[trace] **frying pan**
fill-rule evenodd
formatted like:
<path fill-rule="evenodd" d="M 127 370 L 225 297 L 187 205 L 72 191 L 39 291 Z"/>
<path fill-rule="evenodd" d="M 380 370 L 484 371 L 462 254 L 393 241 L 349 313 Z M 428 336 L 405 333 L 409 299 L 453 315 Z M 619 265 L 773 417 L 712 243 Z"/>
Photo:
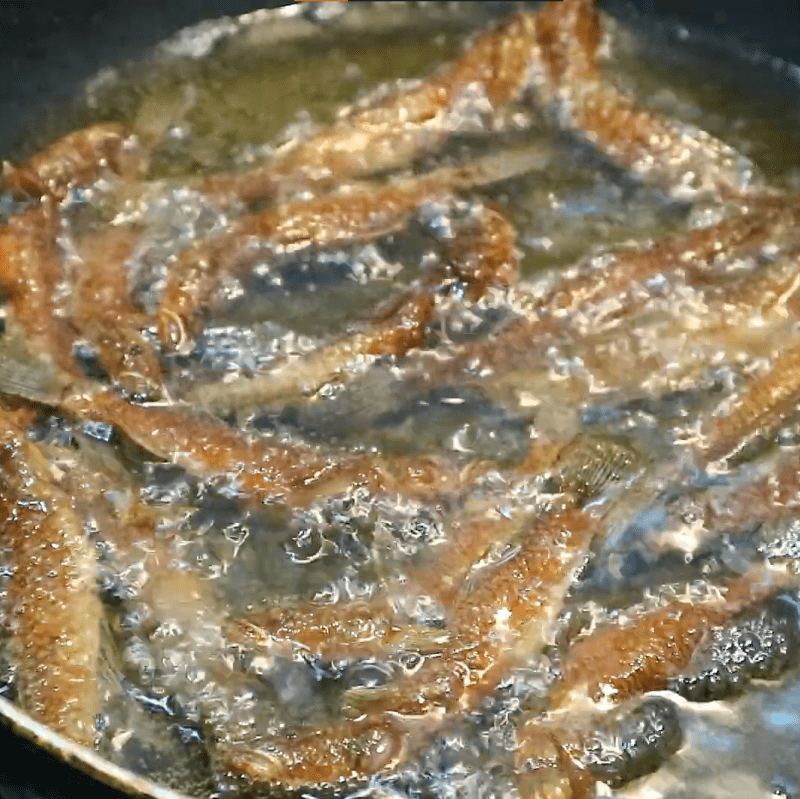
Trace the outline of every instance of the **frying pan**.
<path fill-rule="evenodd" d="M 35 3 L 9 0 L 0 3 L 0 61 L 5 79 L 0 83 L 0 156 L 28 154 L 32 147 L 29 134 L 57 107 L 79 92 L 83 83 L 103 67 L 139 57 L 179 29 L 205 19 L 244 13 L 259 7 L 282 5 L 268 0 L 82 0 L 40 0 Z M 5 699 L 0 702 L 0 785 L 1 799 L 67 799 L 88 795 L 104 797 L 147 796 L 156 799 L 180 799 L 181 795 L 113 766 L 35 722 Z M 644 29 L 659 27 L 668 34 L 686 27 L 714 48 L 737 47 L 778 57 L 793 63 L 800 63 L 800 7 L 795 0 L 769 0 L 723 8 L 716 0 L 639 0 L 634 4 L 610 4 L 611 13 L 620 12 Z"/>

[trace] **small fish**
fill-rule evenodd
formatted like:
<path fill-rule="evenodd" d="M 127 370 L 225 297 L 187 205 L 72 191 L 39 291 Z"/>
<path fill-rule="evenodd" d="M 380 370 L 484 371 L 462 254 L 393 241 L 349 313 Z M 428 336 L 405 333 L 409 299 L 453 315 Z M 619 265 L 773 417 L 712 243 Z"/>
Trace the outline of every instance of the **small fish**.
<path fill-rule="evenodd" d="M 100 673 L 103 656 L 103 612 L 96 588 L 95 549 L 86 536 L 82 522 L 73 509 L 70 496 L 59 487 L 52 466 L 38 446 L 14 426 L 12 418 L 0 410 L 0 499 L 2 536 L 10 550 L 13 572 L 8 585 L 7 609 L 10 631 L 10 651 L 17 668 L 17 690 L 21 706 L 38 720 L 79 743 L 92 746 L 95 736 L 95 718 L 100 708 Z"/>

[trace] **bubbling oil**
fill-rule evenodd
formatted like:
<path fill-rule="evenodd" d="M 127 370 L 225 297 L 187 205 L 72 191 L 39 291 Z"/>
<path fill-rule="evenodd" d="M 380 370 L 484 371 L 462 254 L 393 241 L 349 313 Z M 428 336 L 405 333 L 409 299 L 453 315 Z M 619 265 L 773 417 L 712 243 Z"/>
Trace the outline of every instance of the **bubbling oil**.
<path fill-rule="evenodd" d="M 193 795 L 251 795 L 253 788 L 229 777 L 206 744 L 252 747 L 301 725 L 324 727 L 341 718 L 343 694 L 354 687 L 377 686 L 420 667 L 427 643 L 446 636 L 447 610 L 437 592 L 406 577 L 442 569 L 463 500 L 433 503 L 372 493 L 361 487 L 317 498 L 304 510 L 245 502 L 235 480 L 201 480 L 170 464 L 157 463 L 106 425 L 68 423 L 42 411 L 34 433 L 68 470 L 70 459 L 85 458 L 84 468 L 124 472 L 111 504 L 141 503 L 158 517 L 148 536 L 122 542 L 85 523 L 97 551 L 107 629 L 107 698 L 98 723 L 100 750 L 110 761 Z M 312 400 L 232 411 L 226 419 L 246 431 L 381 454 L 440 453 L 465 467 L 476 458 L 496 466 L 470 485 L 470 502 L 494 502 L 503 516 L 548 510 L 553 491 L 542 475 L 517 472 L 537 436 L 588 434 L 603 440 L 621 436 L 662 466 L 649 483 L 651 502 L 627 505 L 628 519 L 598 551 L 562 611 L 558 636 L 664 602 L 684 590 L 702 595 L 710 580 L 740 573 L 753 556 L 753 540 L 692 526 L 692 495 L 708 489 L 703 477 L 682 470 L 681 446 L 697 416 L 733 394 L 757 364 L 707 356 L 718 345 L 711 337 L 690 342 L 669 328 L 668 317 L 703 313 L 689 290 L 683 297 L 665 296 L 662 325 L 653 309 L 608 323 L 614 309 L 597 308 L 582 321 L 586 339 L 613 349 L 625 336 L 675 362 L 671 388 L 593 371 L 579 342 L 557 342 L 530 369 L 524 363 L 490 385 L 406 373 L 389 363 L 356 364 L 346 380 L 326 385 Z M 496 4 L 387 4 L 326 15 L 273 12 L 227 23 L 231 30 L 206 50 L 191 32 L 161 48 L 153 58 L 92 81 L 73 118 L 122 120 L 142 135 L 157 138 L 153 174 L 166 180 L 112 218 L 115 188 L 99 186 L 68 204 L 63 221 L 66 238 L 124 221 L 142 230 L 128 266 L 136 304 L 153 313 L 164 290 L 171 259 L 199 240 L 228 229 L 233 211 L 205 195 L 169 182 L 259 161 L 281 143 L 332 118 L 339 105 L 426 72 L 457 55 L 463 38 L 490 20 Z M 496 335 L 577 259 L 708 223 L 718 208 L 677 202 L 609 166 L 583 145 L 553 131 L 523 102 L 492 135 L 465 132 L 417 168 L 460 163 L 523 141 L 549 154 L 549 169 L 471 192 L 468 202 L 500 205 L 517 229 L 524 282 L 466 306 L 454 294 L 447 329 L 432 330 L 425 347 L 443 357 L 458 344 Z M 186 385 L 248 377 L 291 356 L 301 357 L 368 316 L 366 311 L 412 284 L 436 251 L 432 240 L 470 209 L 424 207 L 405 230 L 369 242 L 307 253 L 264 254 L 246 277 L 229 279 L 213 298 L 209 320 L 193 349 L 165 358 L 167 392 L 181 397 Z M 768 796 L 773 788 L 793 793 L 800 783 L 796 745 L 800 691 L 796 675 L 708 709 L 651 697 L 638 713 L 638 738 L 625 727 L 597 742 L 596 769 L 608 742 L 634 736 L 634 751 L 652 727 L 664 731 L 666 764 L 631 787 L 608 789 L 614 796 Z M 523 711 L 543 709 L 559 664 L 559 639 L 545 650 L 527 653 L 475 713 L 445 724 L 391 773 L 372 782 L 368 790 L 386 795 L 481 799 L 515 794 L 512 760 Z M 798 164 L 776 154 L 776 132 L 793 128 L 793 116 L 765 92 L 736 93 L 737 70 L 704 64 L 720 83 L 694 81 L 701 55 L 663 41 L 649 53 L 638 38 L 617 30 L 607 69 L 664 113 L 734 140 L 778 186 L 790 184 Z M 410 628 L 419 631 L 416 645 L 378 656 L 323 656 L 291 643 L 253 651 L 230 634 L 231 622 L 299 601 L 326 607 L 382 601 Z M 762 544 L 769 555 L 797 562 L 796 530 Z M 378 636 L 378 618 L 365 622 L 360 644 Z M 781 430 L 787 448 L 797 445 L 794 419 Z M 485 557 L 499 563 L 509 552 L 498 544 Z M 13 668 L 2 668 L 0 679 L 13 692 Z M 729 490 L 742 475 L 722 478 L 718 493 Z M 685 481 L 680 497 L 670 493 L 678 476 Z M 303 794 L 325 794 L 313 784 Z"/>

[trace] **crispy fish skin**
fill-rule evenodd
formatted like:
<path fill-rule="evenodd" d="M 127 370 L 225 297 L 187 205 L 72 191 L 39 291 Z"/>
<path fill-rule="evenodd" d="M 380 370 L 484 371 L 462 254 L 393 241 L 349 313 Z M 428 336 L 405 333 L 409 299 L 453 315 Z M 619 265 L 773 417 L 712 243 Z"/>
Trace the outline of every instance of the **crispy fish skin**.
<path fill-rule="evenodd" d="M 85 337 L 96 348 L 99 360 L 111 377 L 130 387 L 137 387 L 143 383 L 152 386 L 160 384 L 160 366 L 154 350 L 140 334 L 149 322 L 134 306 L 130 298 L 125 269 L 125 260 L 135 242 L 134 234 L 123 228 L 108 228 L 100 234 L 85 236 L 80 243 L 84 264 L 73 285 L 65 290 L 71 277 L 69 267 L 59 246 L 60 221 L 54 202 L 47 195 L 38 203 L 13 217 L 0 228 L 0 287 L 9 300 L 15 323 L 28 339 L 32 349 L 48 354 L 60 369 L 76 377 L 81 373 L 72 356 L 73 347 L 80 337 Z"/>
<path fill-rule="evenodd" d="M 616 702 L 649 692 L 667 689 L 670 679 L 688 666 L 697 647 L 712 628 L 725 623 L 750 605 L 780 592 L 796 582 L 794 577 L 757 570 L 735 580 L 721 589 L 718 595 L 706 601 L 681 597 L 671 600 L 662 607 L 642 613 L 626 624 L 603 625 L 573 645 L 562 666 L 561 674 L 553 695 L 554 706 L 562 705 L 572 696 L 587 696 L 597 701 L 605 699 Z"/>
<path fill-rule="evenodd" d="M 58 406 L 69 417 L 113 425 L 155 456 L 179 465 L 199 478 L 218 478 L 230 480 L 242 496 L 249 496 L 265 502 L 279 502 L 298 507 L 312 502 L 321 492 L 334 493 L 359 485 L 374 491 L 398 491 L 428 498 L 456 485 L 457 475 L 444 462 L 435 458 L 415 457 L 384 458 L 349 452 L 335 453 L 306 444 L 259 436 L 247 437 L 211 415 L 193 412 L 191 408 L 133 404 L 110 390 L 93 388 L 66 393 Z"/>
<path fill-rule="evenodd" d="M 759 477 L 743 485 L 738 485 L 724 496 L 721 502 L 705 502 L 701 507 L 705 526 L 711 529 L 722 529 L 735 530 L 754 529 L 763 524 L 775 523 L 784 518 L 790 518 L 800 505 L 800 456 L 796 451 L 787 453 L 778 459 L 774 469 L 770 474 Z"/>
<path fill-rule="evenodd" d="M 522 729 L 523 740 L 516 756 L 517 764 L 516 784 L 522 799 L 588 799 L 595 794 L 596 781 L 588 772 L 573 761 L 559 739 L 558 735 L 544 725 L 532 724 Z"/>
<path fill-rule="evenodd" d="M 372 491 L 398 491 L 409 496 L 430 499 L 458 489 L 461 481 L 457 470 L 440 457 L 410 456 L 390 458 L 344 451 L 334 452 L 300 442 L 244 435 L 215 417 L 184 405 L 144 405 L 131 402 L 114 391 L 86 381 L 73 381 L 56 370 L 31 370 L 21 379 L 12 379 L 14 357 L 3 355 L 0 360 L 0 392 L 53 405 L 69 418 L 111 425 L 156 457 L 177 464 L 196 477 L 228 480 L 243 497 L 252 497 L 265 503 L 280 502 L 297 507 L 312 503 L 323 492 L 338 493 L 354 486 L 363 486 Z"/>
<path fill-rule="evenodd" d="M 537 147 L 486 157 L 463 167 L 444 167 L 424 175 L 379 185 L 371 185 L 308 200 L 287 203 L 261 213 L 244 215 L 229 231 L 182 254 L 171 269 L 158 313 L 159 334 L 164 348 L 182 350 L 200 332 L 202 314 L 210 304 L 221 279 L 226 275 L 243 273 L 262 252 L 285 252 L 314 247 L 330 247 L 353 241 L 365 241 L 404 229 L 423 203 L 452 204 L 459 191 L 496 182 L 543 167 L 548 159 Z M 485 208 L 470 225 L 463 225 L 448 254 L 455 273 L 464 275 L 471 299 L 479 299 L 490 282 L 507 285 L 516 279 L 515 230 L 498 212 Z"/>
<path fill-rule="evenodd" d="M 496 684 L 497 670 L 523 636 L 531 649 L 536 650 L 543 644 L 552 626 L 556 611 L 577 573 L 584 565 L 589 547 L 597 532 L 597 523 L 581 509 L 572 509 L 538 522 L 532 518 L 529 529 L 521 534 L 518 550 L 505 560 L 478 571 L 474 578 L 465 582 L 455 599 L 450 626 L 451 635 L 439 658 L 427 659 L 418 670 L 408 677 L 382 688 L 354 688 L 345 694 L 345 711 L 355 716 L 374 710 L 416 715 L 436 707 L 452 710 L 465 706 L 490 692 Z"/>
<path fill-rule="evenodd" d="M 248 379 L 241 378 L 229 384 L 207 384 L 196 386 L 189 391 L 186 398 L 191 403 L 218 412 L 268 404 L 318 391 L 326 382 L 338 380 L 347 365 L 359 358 L 379 357 L 386 355 L 398 357 L 423 342 L 425 330 L 433 314 L 434 302 L 428 293 L 414 292 L 393 318 L 366 330 L 352 334 L 301 357 L 287 360 L 271 372 Z"/>
<path fill-rule="evenodd" d="M 303 730 L 291 733 L 283 738 L 268 739 L 259 749 L 231 746 L 217 746 L 215 756 L 228 772 L 256 784 L 289 787 L 301 787 L 305 785 L 341 785 L 377 774 L 396 764 L 405 752 L 406 733 L 401 723 L 387 715 L 334 724 L 326 728 Z"/>
<path fill-rule="evenodd" d="M 487 376 L 489 381 L 512 375 L 518 370 L 535 368 L 541 364 L 543 351 L 549 342 L 556 342 L 569 331 L 571 319 L 612 298 L 617 305 L 616 314 L 629 314 L 641 308 L 648 295 L 641 287 L 656 277 L 683 282 L 714 274 L 716 264 L 755 253 L 760 247 L 800 225 L 800 206 L 796 197 L 761 197 L 750 202 L 743 212 L 712 225 L 669 237 L 650 246 L 620 252 L 607 262 L 598 266 L 591 260 L 584 260 L 562 275 L 544 296 L 532 298 L 525 315 L 512 321 L 492 339 L 460 348 L 447 362 L 423 365 L 439 379 L 452 379 L 468 372 Z"/>
<path fill-rule="evenodd" d="M 637 106 L 634 100 L 603 79 L 598 66 L 597 52 L 602 36 L 600 16 L 592 0 L 563 0 L 545 4 L 535 20 L 537 49 L 535 85 L 538 99 L 553 115 L 558 125 L 586 138 L 596 149 L 617 164 L 677 195 L 691 197 L 700 192 L 743 193 L 753 179 L 752 165 L 731 147 L 706 132 L 672 120 L 661 118 Z"/>
<path fill-rule="evenodd" d="M 436 655 L 451 639 L 451 631 L 412 623 L 405 614 L 395 608 L 391 594 L 383 592 L 364 600 L 320 604 L 312 602 L 292 602 L 275 606 L 229 623 L 227 636 L 245 649 L 275 651 L 296 647 L 324 659 L 376 657 L 392 652 L 409 650 Z M 519 510 L 510 516 L 497 512 L 498 496 L 468 498 L 449 520 L 447 542 L 439 546 L 435 560 L 405 565 L 402 582 L 436 598 L 441 605 L 451 612 L 473 565 L 498 546 L 517 541 L 533 523 L 530 512 Z M 543 452 L 541 464 L 551 465 L 557 451 L 556 446 L 547 448 L 548 459 Z"/>
<path fill-rule="evenodd" d="M 109 226 L 101 230 L 84 235 L 77 245 L 83 264 L 76 282 L 70 319 L 78 332 L 94 346 L 98 360 L 111 378 L 130 391 L 157 395 L 161 380 L 161 367 L 153 345 L 141 334 L 153 321 L 140 311 L 132 301 L 128 278 L 127 261 L 133 252 L 137 239 L 136 231 L 126 226 Z"/>
<path fill-rule="evenodd" d="M 491 117 L 499 107 L 521 95 L 528 81 L 527 69 L 535 40 L 534 15 L 523 12 L 502 20 L 490 30 L 479 33 L 458 60 L 417 86 L 395 92 L 366 107 L 355 107 L 344 113 L 336 122 L 314 135 L 281 148 L 271 163 L 249 172 L 212 176 L 198 180 L 197 188 L 216 195 L 234 197 L 246 203 L 275 196 L 287 185 L 340 181 L 404 167 L 423 155 L 440 149 L 451 135 L 463 125 L 459 105 L 465 103 L 475 106 L 483 116 Z"/>
<path fill-rule="evenodd" d="M 186 397 L 189 402 L 219 412 L 266 404 L 317 391 L 326 383 L 340 378 L 348 366 L 360 359 L 384 357 L 401 358 L 411 350 L 422 346 L 435 314 L 437 291 L 449 280 L 455 279 L 464 284 L 469 301 L 478 301 L 491 286 L 506 287 L 517 282 L 519 266 L 515 248 L 516 236 L 513 226 L 498 212 L 484 206 L 474 217 L 459 225 L 452 240 L 447 242 L 441 263 L 430 269 L 419 283 L 374 312 L 372 322 L 300 358 L 288 359 L 266 373 L 225 383 L 212 383 L 191 388 Z"/>
<path fill-rule="evenodd" d="M 289 358 L 268 373 L 239 379 L 227 384 L 212 383 L 195 386 L 185 395 L 188 402 L 218 412 L 268 404 L 318 391 L 326 383 L 340 379 L 348 366 L 359 359 L 377 358 L 382 356 L 401 357 L 413 348 L 421 346 L 435 309 L 435 300 L 431 293 L 415 287 L 402 296 L 388 317 L 356 331 L 299 358 Z"/>
<path fill-rule="evenodd" d="M 426 191 L 397 189 L 390 186 L 368 192 L 289 204 L 268 212 L 246 216 L 236 224 L 233 230 L 181 255 L 171 270 L 158 313 L 159 334 L 164 348 L 180 350 L 196 337 L 201 328 L 201 314 L 208 306 L 222 276 L 243 271 L 259 254 L 259 248 L 253 246 L 253 241 L 279 249 L 296 249 L 312 246 L 330 246 L 347 241 L 370 239 L 405 227 L 415 209 L 430 193 Z M 449 195 L 437 185 L 434 197 L 444 198 Z"/>
<path fill-rule="evenodd" d="M 709 464 L 733 455 L 754 436 L 773 433 L 788 416 L 795 412 L 800 398 L 800 347 L 795 346 L 779 354 L 770 369 L 765 375 L 752 378 L 739 399 L 728 412 L 710 420 L 707 424 L 700 454 L 703 464 Z"/>
<path fill-rule="evenodd" d="M 599 782 L 615 788 L 658 769 L 684 742 L 678 714 L 674 705 L 666 699 L 658 697 L 634 701 L 602 713 L 596 711 L 546 719 L 536 716 L 529 717 L 517 730 L 518 746 L 514 754 L 517 770 L 516 779 L 521 795 L 527 799 L 581 799 L 595 795 L 595 785 Z"/>
<path fill-rule="evenodd" d="M 142 177 L 146 169 L 146 157 L 137 139 L 129 134 L 122 125 L 114 123 L 101 123 L 68 134 L 57 140 L 22 164 L 15 167 L 5 161 L 2 176 L 5 189 L 21 194 L 37 198 L 48 196 L 58 200 L 64 199 L 71 187 L 77 184 L 86 185 L 94 182 L 107 170 L 129 179 Z"/>
<path fill-rule="evenodd" d="M 385 653 L 394 638 L 401 638 L 408 624 L 393 608 L 390 599 L 383 594 L 368 601 L 335 603 L 330 605 L 306 604 L 282 604 L 254 614 L 245 620 L 233 620 L 227 627 L 227 636 L 245 648 L 270 651 L 295 646 L 327 660 L 339 657 L 368 657 Z"/>
<path fill-rule="evenodd" d="M 38 720 L 79 743 L 92 746 L 95 735 L 95 717 L 99 710 L 98 665 L 101 649 L 102 607 L 96 591 L 95 553 L 68 496 L 56 483 L 54 471 L 37 445 L 29 440 L 4 417 L 0 434 L 0 506 L 3 512 L 3 537 L 10 549 L 14 572 L 8 585 L 7 614 L 11 639 L 10 648 L 17 667 L 17 687 L 20 705 Z"/>
<path fill-rule="evenodd" d="M 77 374 L 71 355 L 75 334 L 60 314 L 62 304 L 58 297 L 58 290 L 65 277 L 57 242 L 59 221 L 55 205 L 47 198 L 17 215 L 0 228 L 0 288 L 7 297 L 16 321 L 35 349 L 46 352 L 62 370 Z"/>

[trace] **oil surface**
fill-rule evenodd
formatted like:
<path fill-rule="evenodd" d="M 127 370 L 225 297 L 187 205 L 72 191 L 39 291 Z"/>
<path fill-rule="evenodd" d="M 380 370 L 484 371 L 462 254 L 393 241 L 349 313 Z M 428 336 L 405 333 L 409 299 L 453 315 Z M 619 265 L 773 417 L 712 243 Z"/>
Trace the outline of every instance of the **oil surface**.
<path fill-rule="evenodd" d="M 396 585 L 390 577 L 405 570 L 448 569 L 439 557 L 460 508 L 354 489 L 319 497 L 301 510 L 243 502 L 235 481 L 201 480 L 121 440 L 108 426 L 72 423 L 42 410 L 35 434 L 68 473 L 77 447 L 92 471 L 114 474 L 115 490 L 159 511 L 156 541 L 106 553 L 97 536 L 103 598 L 109 622 L 109 689 L 99 726 L 101 752 L 113 762 L 195 796 L 250 794 L 207 754 L 205 740 L 251 747 L 298 725 L 328 725 L 339 719 L 344 690 L 380 682 L 409 665 L 372 658 L 320 658 L 290 650 L 266 655 L 241 650 L 225 626 L 292 600 L 325 604 L 375 598 L 387 589 L 411 623 L 438 630 L 446 615 L 433 596 Z M 342 105 L 401 81 L 422 77 L 459 54 L 466 38 L 506 8 L 501 4 L 395 4 L 388 8 L 344 8 L 329 19 L 287 12 L 253 15 L 214 34 L 212 24 L 167 44 L 149 61 L 97 77 L 75 110 L 75 121 L 122 120 L 141 136 L 155 141 L 152 192 L 121 206 L 116 187 L 100 186 L 64 210 L 66 236 L 78 239 L 111 223 L 134 222 L 141 232 L 130 259 L 128 279 L 139 307 L 153 312 L 163 292 L 171 257 L 229 226 L 233 212 L 213 199 L 177 185 L 195 176 L 257 164 L 282 143 L 331 120 Z M 480 203 L 495 204 L 515 224 L 523 282 L 468 305 L 454 298 L 447 329 L 430 331 L 423 349 L 445 355 L 458 345 L 493 336 L 578 260 L 707 224 L 728 211 L 705 201 L 684 204 L 612 167 L 583 142 L 555 130 L 523 101 L 497 131 L 456 135 L 441 152 L 412 165 L 417 173 L 517 147 L 537 147 L 548 167 L 467 193 L 461 209 L 425 208 L 404 231 L 348 246 L 265 256 L 247 274 L 226 283 L 193 350 L 165 359 L 167 390 L 179 399 L 193 383 L 220 382 L 269 369 L 288 354 L 302 355 L 369 318 L 373 307 L 414 284 L 433 248 L 431 232 L 454 225 Z M 592 369 L 582 343 L 565 340 L 537 359 L 508 366 L 484 384 L 439 375 L 423 358 L 406 372 L 390 363 L 356 364 L 348 376 L 309 396 L 234 410 L 225 419 L 245 430 L 364 453 L 441 455 L 462 466 L 478 458 L 496 465 L 473 486 L 473 500 L 493 498 L 509 513 L 538 506 L 547 490 L 540 479 L 516 471 L 536 437 L 623 436 L 653 464 L 656 485 L 666 487 L 681 473 L 681 443 L 700 414 L 735 394 L 746 376 L 772 358 L 771 349 L 727 363 L 731 346 L 700 334 L 692 344 L 668 326 L 677 306 L 667 305 L 661 327 L 653 310 L 606 325 L 588 315 L 584 332 L 600 353 L 626 334 L 674 361 L 669 381 Z M 607 75 L 661 114 L 710 131 L 749 156 L 771 186 L 786 190 L 798 182 L 797 111 L 800 89 L 735 54 L 705 60 L 690 35 L 681 42 L 611 20 Z M 673 799 L 794 795 L 800 790 L 800 683 L 796 666 L 778 682 L 755 684 L 742 697 L 700 705 L 679 701 L 684 746 L 655 773 L 606 795 Z M 561 609 L 564 631 L 571 613 L 602 616 L 745 570 L 755 546 L 751 538 L 693 526 L 675 512 L 673 498 L 652 491 L 640 514 L 635 495 L 625 507 L 629 523 L 607 539 Z M 531 651 L 498 691 L 493 706 L 443 732 L 396 770 L 369 787 L 378 794 L 483 799 L 515 792 L 508 765 L 518 708 L 539 703 L 557 657 Z M 772 451 L 720 479 L 720 494 L 773 465 Z M 793 451 L 798 443 L 797 419 L 791 417 L 778 434 L 779 450 Z M 13 662 L 1 673 L 13 694 Z M 687 478 L 687 494 L 709 487 Z M 2 210 L 9 215 L 18 208 L 6 197 Z M 311 784 L 302 795 L 326 795 Z M 688 296 L 684 313 L 697 313 Z"/>

